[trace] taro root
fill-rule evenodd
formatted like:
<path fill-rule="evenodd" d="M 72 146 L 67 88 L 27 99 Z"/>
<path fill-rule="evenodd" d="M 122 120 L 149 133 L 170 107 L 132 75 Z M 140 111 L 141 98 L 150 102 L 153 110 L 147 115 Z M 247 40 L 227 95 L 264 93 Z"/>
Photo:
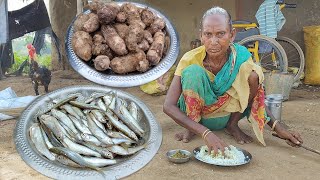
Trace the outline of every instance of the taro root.
<path fill-rule="evenodd" d="M 119 36 L 115 29 L 112 25 L 103 25 L 101 28 L 101 30 L 106 41 L 109 47 L 118 55 L 124 55 L 128 53 L 124 40 Z"/>
<path fill-rule="evenodd" d="M 119 57 L 115 57 L 115 58 L 111 60 L 111 64 L 110 65 L 112 70 L 116 73 L 120 74 L 124 74 L 136 71 L 144 72 L 148 70 L 149 66 L 149 63 L 147 59 L 146 61 L 146 56 L 144 52 L 143 51 L 139 51 L 139 52 L 126 55 L 126 56 Z"/>
<path fill-rule="evenodd" d="M 108 56 L 102 55 L 97 56 L 94 60 L 93 59 L 95 69 L 99 71 L 104 71 L 110 68 L 110 60 Z"/>
<path fill-rule="evenodd" d="M 91 33 L 97 30 L 100 26 L 99 20 L 97 15 L 94 13 L 90 13 L 89 15 L 89 19 L 85 22 L 83 26 L 83 30 L 89 33 Z"/>
<path fill-rule="evenodd" d="M 147 8 L 146 8 L 142 10 L 141 15 L 142 22 L 147 26 L 149 26 L 154 22 L 155 18 L 154 14 Z"/>
<path fill-rule="evenodd" d="M 108 24 L 112 22 L 116 19 L 118 12 L 119 14 L 120 8 L 116 3 L 107 3 L 100 9 L 97 12 L 99 19 L 100 23 L 104 24 Z"/>
<path fill-rule="evenodd" d="M 79 57 L 85 61 L 87 61 L 91 60 L 92 54 L 92 50 L 91 50 L 93 43 L 92 38 L 89 33 L 88 33 L 84 31 L 78 31 L 76 32 L 75 32 L 72 38 L 72 46 L 74 51 Z"/>
<path fill-rule="evenodd" d="M 162 57 L 163 49 L 164 51 L 165 38 L 165 34 L 162 32 L 156 32 L 154 36 L 154 41 L 151 46 L 147 53 L 147 58 L 151 65 L 155 65 L 158 64 Z"/>
<path fill-rule="evenodd" d="M 157 18 L 150 26 L 148 29 L 153 36 L 156 32 L 160 31 L 165 28 L 165 21 L 161 18 Z"/>
<path fill-rule="evenodd" d="M 74 29 L 74 32 L 78 31 L 82 31 L 84 30 L 83 27 L 86 21 L 88 21 L 89 17 L 90 18 L 88 14 L 79 14 L 73 25 Z"/>

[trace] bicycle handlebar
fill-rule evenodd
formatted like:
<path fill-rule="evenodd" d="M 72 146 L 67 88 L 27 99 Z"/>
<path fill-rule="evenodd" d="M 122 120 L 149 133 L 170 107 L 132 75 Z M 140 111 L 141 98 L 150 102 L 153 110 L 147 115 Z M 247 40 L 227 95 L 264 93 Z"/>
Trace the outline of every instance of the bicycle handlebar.
<path fill-rule="evenodd" d="M 285 3 L 285 8 L 296 8 L 297 6 L 297 4 L 289 4 Z"/>
<path fill-rule="evenodd" d="M 276 4 L 283 5 L 284 5 L 284 8 L 296 8 L 297 6 L 297 4 L 289 4 L 284 2 L 284 0 L 278 0 Z"/>

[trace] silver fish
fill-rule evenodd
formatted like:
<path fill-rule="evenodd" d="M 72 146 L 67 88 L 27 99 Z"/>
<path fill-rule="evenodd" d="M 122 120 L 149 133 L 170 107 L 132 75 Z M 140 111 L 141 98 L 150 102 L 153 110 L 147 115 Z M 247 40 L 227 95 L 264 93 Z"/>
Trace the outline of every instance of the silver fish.
<path fill-rule="evenodd" d="M 97 137 L 99 140 L 105 144 L 110 145 L 114 144 L 113 143 L 110 137 L 109 137 L 104 133 L 102 129 L 100 129 L 97 125 L 92 119 L 90 116 L 87 116 L 88 121 L 89 129 L 95 137 Z"/>
<path fill-rule="evenodd" d="M 127 149 L 128 153 L 128 155 L 130 155 L 134 154 L 139 151 L 146 148 L 148 144 L 146 142 L 146 144 L 134 147 L 130 148 Z"/>
<path fill-rule="evenodd" d="M 82 166 L 73 161 L 67 157 L 63 155 L 57 155 L 56 157 L 56 161 L 58 161 L 58 162 L 67 166 L 78 168 L 83 167 L 85 166 Z"/>
<path fill-rule="evenodd" d="M 113 128 L 112 124 L 109 122 L 106 123 L 107 129 L 112 130 Z"/>
<path fill-rule="evenodd" d="M 129 137 L 136 141 L 138 141 L 138 138 L 135 133 L 126 126 L 126 125 L 119 122 L 118 119 L 115 118 L 111 112 L 107 110 L 107 112 L 105 113 L 108 117 L 111 123 L 119 130 L 125 134 Z"/>
<path fill-rule="evenodd" d="M 71 106 L 75 113 L 79 116 L 82 121 L 86 121 L 86 119 L 85 115 L 80 108 L 73 106 Z"/>
<path fill-rule="evenodd" d="M 70 104 L 65 104 L 61 106 L 60 105 L 60 109 L 64 109 L 65 110 L 70 114 L 77 118 L 78 119 L 82 119 L 80 117 L 74 110 Z"/>
<path fill-rule="evenodd" d="M 49 151 L 47 147 L 44 139 L 43 138 L 41 130 L 38 123 L 34 123 L 30 128 L 29 131 L 30 137 L 35 146 L 39 153 L 46 157 L 50 160 L 54 161 L 55 160 L 55 156 Z"/>
<path fill-rule="evenodd" d="M 57 139 L 61 142 L 64 136 L 70 136 L 55 117 L 48 115 L 45 114 L 40 116 L 40 120 L 47 128 L 51 130 Z"/>
<path fill-rule="evenodd" d="M 95 100 L 94 102 L 93 100 L 92 102 L 88 104 L 95 106 L 96 104 Z"/>
<path fill-rule="evenodd" d="M 67 115 L 60 111 L 55 109 L 52 109 L 51 111 L 52 115 L 65 125 L 69 128 L 70 128 L 70 129 L 75 135 L 79 133 L 74 125 L 74 123 L 72 121 Z"/>
<path fill-rule="evenodd" d="M 132 101 L 131 101 L 128 107 L 130 113 L 133 118 L 138 122 L 140 121 L 139 114 L 139 110 L 137 104 Z"/>
<path fill-rule="evenodd" d="M 102 123 L 106 123 L 106 120 L 103 115 L 99 110 L 91 110 L 91 113 L 95 116 L 96 120 L 97 120 Z"/>
<path fill-rule="evenodd" d="M 114 110 L 115 108 L 116 100 L 115 95 L 116 97 L 115 93 L 111 93 L 105 96 L 103 96 L 103 99 L 107 107 Z"/>
<path fill-rule="evenodd" d="M 118 104 L 125 106 L 127 108 L 128 107 L 128 103 L 123 99 L 117 96 L 116 97 L 116 103 L 120 103 Z"/>
<path fill-rule="evenodd" d="M 129 144 L 134 143 L 136 142 L 130 139 L 124 138 L 112 138 L 112 140 L 113 144 L 118 145 L 124 143 Z"/>
<path fill-rule="evenodd" d="M 67 110 L 61 109 L 61 113 L 62 112 L 66 114 L 69 112 L 65 111 Z"/>
<path fill-rule="evenodd" d="M 141 126 L 137 123 L 136 119 L 133 118 L 130 113 L 124 105 L 120 105 L 117 107 L 118 113 L 119 111 L 118 117 L 120 117 L 123 122 L 132 130 L 140 136 L 141 136 L 145 133 Z"/>
<path fill-rule="evenodd" d="M 70 101 L 69 103 L 72 105 L 82 109 L 93 109 L 102 110 L 97 106 L 93 105 L 80 102 L 76 101 Z"/>
<path fill-rule="evenodd" d="M 87 167 L 98 171 L 102 171 L 100 169 L 94 166 L 89 163 L 86 162 L 81 155 L 67 148 L 61 147 L 53 147 L 55 148 L 51 148 L 50 151 L 56 154 L 63 155 L 67 157 L 81 166 Z"/>
<path fill-rule="evenodd" d="M 94 93 L 84 101 L 84 103 L 88 104 L 97 99 L 98 98 L 100 98 L 106 95 L 103 93 Z"/>
<path fill-rule="evenodd" d="M 67 137 L 65 137 L 64 136 L 63 141 L 67 147 L 71 150 L 80 154 L 91 156 L 100 157 L 102 156 L 97 152 L 90 149 L 82 145 L 76 143 L 72 141 Z"/>
<path fill-rule="evenodd" d="M 91 165 L 91 166 L 102 167 L 109 165 L 113 165 L 117 163 L 117 161 L 116 160 L 106 159 L 99 158 L 87 157 L 83 157 L 83 158 L 86 162 L 87 163 Z"/>
<path fill-rule="evenodd" d="M 137 146 L 132 148 L 128 148 L 126 149 L 120 146 L 116 145 L 115 145 L 111 147 L 107 147 L 108 150 L 116 154 L 125 156 L 134 154 L 139 151 L 147 147 L 148 144 L 144 144 L 144 145 Z"/>
<path fill-rule="evenodd" d="M 139 146 L 128 148 L 124 148 L 120 146 L 116 145 L 109 147 L 107 147 L 108 150 L 116 154 L 123 155 L 121 156 L 126 156 L 134 154 L 139 151 L 146 148 L 149 143 L 147 143 Z"/>
<path fill-rule="evenodd" d="M 106 133 L 106 130 L 104 126 L 101 122 L 97 120 L 93 113 L 89 112 L 91 113 L 88 114 L 89 116 L 101 130 L 105 133 Z"/>
<path fill-rule="evenodd" d="M 116 145 L 109 147 L 106 148 L 113 153 L 120 155 L 124 155 L 122 156 L 128 155 L 128 151 L 124 148 L 120 146 Z"/>
<path fill-rule="evenodd" d="M 91 143 L 97 146 L 102 146 L 102 147 L 104 146 L 101 141 L 100 141 L 94 136 L 90 134 L 83 133 L 82 135 L 81 133 L 82 140 L 86 142 Z"/>
<path fill-rule="evenodd" d="M 82 143 L 83 145 L 87 147 L 100 153 L 103 157 L 111 159 L 114 159 L 114 157 L 113 153 L 112 153 L 108 150 L 105 148 L 97 146 L 87 143 Z"/>
<path fill-rule="evenodd" d="M 41 132 L 46 145 L 47 145 L 48 150 L 49 149 L 53 147 L 52 143 L 49 141 L 48 137 L 45 132 L 41 127 L 40 125 Z"/>
<path fill-rule="evenodd" d="M 44 131 L 48 138 L 50 143 L 55 147 L 62 147 L 63 145 L 55 136 L 51 130 L 41 121 L 40 122 L 40 126 L 43 131 Z"/>
<path fill-rule="evenodd" d="M 78 96 L 79 98 L 79 94 L 74 94 L 58 102 L 55 103 L 57 104 L 55 104 L 50 108 L 41 114 L 41 115 L 44 114 L 49 113 L 47 112 L 51 111 L 51 109 L 53 109 L 57 108 L 70 101 L 77 98 Z"/>
<path fill-rule="evenodd" d="M 61 122 L 59 122 L 62 127 L 63 127 L 63 131 L 65 135 L 69 138 L 73 140 L 78 139 L 76 140 L 81 140 L 81 137 L 79 133 L 76 134 L 74 133 L 73 132 L 70 128 Z"/>
<path fill-rule="evenodd" d="M 99 108 L 100 106 L 100 109 L 103 109 L 101 110 L 106 111 L 107 110 L 107 106 L 105 104 L 102 100 L 101 98 L 97 99 L 97 101 L 96 101 Z"/>
<path fill-rule="evenodd" d="M 78 130 L 82 132 L 82 133 L 91 134 L 91 133 L 87 126 L 84 125 L 86 124 L 83 124 L 81 120 L 79 120 L 73 116 L 72 115 L 68 115 L 69 117 L 72 121 Z"/>
<path fill-rule="evenodd" d="M 116 138 L 121 138 L 130 139 L 130 138 L 123 134 L 123 133 L 115 131 L 107 130 L 107 134 L 109 137 Z"/>
<path fill-rule="evenodd" d="M 51 116 L 47 115 L 41 115 L 40 118 L 42 121 L 54 134 L 64 145 L 68 147 L 72 150 L 76 152 L 81 154 L 99 157 L 101 157 L 102 156 L 98 153 L 88 148 L 78 144 L 74 143 L 68 136 L 63 127 L 59 124 L 58 120 Z"/>

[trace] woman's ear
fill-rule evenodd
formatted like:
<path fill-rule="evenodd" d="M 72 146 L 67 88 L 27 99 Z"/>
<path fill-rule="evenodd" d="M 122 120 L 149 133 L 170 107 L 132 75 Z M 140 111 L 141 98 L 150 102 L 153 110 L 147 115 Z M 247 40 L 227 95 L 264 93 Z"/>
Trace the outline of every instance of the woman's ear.
<path fill-rule="evenodd" d="M 202 35 L 202 30 L 200 28 L 199 32 L 199 36 L 201 43 L 202 44 L 203 44 Z"/>
<path fill-rule="evenodd" d="M 236 29 L 234 28 L 232 28 L 231 33 L 231 37 L 230 42 L 233 42 L 235 38 L 236 34 Z"/>

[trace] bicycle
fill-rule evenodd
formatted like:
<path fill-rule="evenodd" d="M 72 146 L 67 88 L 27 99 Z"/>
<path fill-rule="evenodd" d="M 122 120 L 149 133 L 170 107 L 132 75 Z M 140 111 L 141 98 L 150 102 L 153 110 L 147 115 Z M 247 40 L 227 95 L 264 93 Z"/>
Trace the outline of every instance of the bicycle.
<path fill-rule="evenodd" d="M 299 68 L 294 78 L 294 81 L 298 81 L 303 73 L 305 63 L 303 51 L 297 43 L 291 39 L 287 37 L 278 36 L 278 37 L 274 39 L 266 36 L 260 35 L 259 31 L 259 27 L 256 23 L 245 21 L 233 21 L 233 27 L 238 30 L 236 35 L 235 42 L 238 42 L 240 44 L 245 45 L 252 54 L 254 61 L 259 64 L 263 67 L 264 71 L 273 71 L 288 72 L 288 67 L 294 67 Z M 296 4 L 290 4 L 286 3 L 282 0 L 280 0 L 276 3 L 280 5 L 280 11 L 284 8 L 296 8 Z M 287 59 L 289 55 L 289 60 Z"/>

